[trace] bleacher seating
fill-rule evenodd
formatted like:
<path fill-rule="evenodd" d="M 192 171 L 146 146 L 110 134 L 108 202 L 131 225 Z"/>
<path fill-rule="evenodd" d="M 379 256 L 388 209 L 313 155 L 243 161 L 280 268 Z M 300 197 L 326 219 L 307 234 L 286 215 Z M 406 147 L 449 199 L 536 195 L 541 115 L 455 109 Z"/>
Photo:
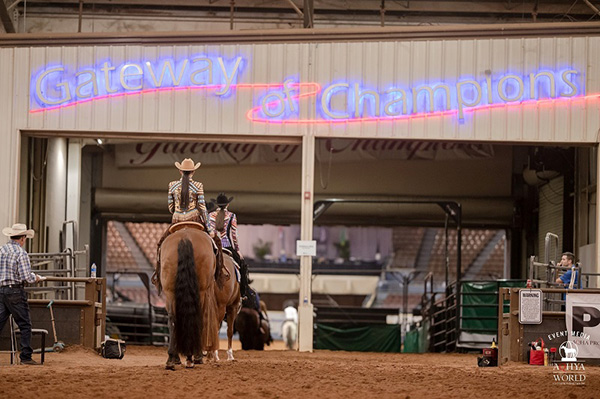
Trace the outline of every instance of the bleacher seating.
<path fill-rule="evenodd" d="M 157 244 L 158 242 L 169 225 L 168 223 L 139 223 L 127 222 L 125 225 L 136 242 L 152 266 L 156 264 Z"/>
<path fill-rule="evenodd" d="M 125 243 L 115 226 L 115 222 L 109 221 L 107 224 L 107 245 L 106 262 L 107 272 L 126 271 L 136 271 L 131 269 L 136 267 L 136 263 L 132 255 L 131 251 Z"/>
<path fill-rule="evenodd" d="M 506 236 L 504 235 L 501 240 L 497 242 L 493 250 L 483 267 L 480 273 L 482 279 L 497 279 L 502 278 L 503 274 L 504 260 L 504 256 L 506 241 Z"/>
<path fill-rule="evenodd" d="M 392 239 L 394 251 L 394 258 L 393 263 L 395 268 L 414 268 L 416 265 L 417 258 L 423 237 L 425 232 L 425 228 L 419 227 L 394 227 L 392 235 Z"/>
<path fill-rule="evenodd" d="M 480 252 L 484 249 L 486 244 L 491 240 L 495 233 L 493 230 L 469 229 L 462 229 L 461 262 L 461 270 L 464 273 L 475 259 Z M 445 262 L 444 257 L 445 253 L 444 238 L 444 230 L 439 228 L 435 238 L 434 247 L 432 253 L 429 270 L 433 272 L 435 276 L 445 276 Z M 451 280 L 456 274 L 456 261 L 457 235 L 456 230 L 449 230 L 448 235 L 449 276 Z"/>

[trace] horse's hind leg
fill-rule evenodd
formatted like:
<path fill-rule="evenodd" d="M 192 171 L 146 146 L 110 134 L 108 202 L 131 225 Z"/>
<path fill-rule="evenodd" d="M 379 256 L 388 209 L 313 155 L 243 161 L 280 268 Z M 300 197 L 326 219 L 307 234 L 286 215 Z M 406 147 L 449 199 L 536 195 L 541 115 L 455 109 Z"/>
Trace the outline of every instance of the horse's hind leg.
<path fill-rule="evenodd" d="M 232 308 L 227 308 L 227 336 L 228 340 L 227 359 L 229 361 L 235 360 L 233 354 L 232 345 L 232 341 L 234 325 L 235 319 L 237 315 L 237 309 Z"/>
<path fill-rule="evenodd" d="M 176 347 L 175 337 L 174 330 L 174 320 L 171 313 L 169 313 L 168 318 L 168 323 L 170 340 L 168 350 L 168 359 L 165 366 L 166 370 L 175 370 L 175 366 L 181 363 Z"/>

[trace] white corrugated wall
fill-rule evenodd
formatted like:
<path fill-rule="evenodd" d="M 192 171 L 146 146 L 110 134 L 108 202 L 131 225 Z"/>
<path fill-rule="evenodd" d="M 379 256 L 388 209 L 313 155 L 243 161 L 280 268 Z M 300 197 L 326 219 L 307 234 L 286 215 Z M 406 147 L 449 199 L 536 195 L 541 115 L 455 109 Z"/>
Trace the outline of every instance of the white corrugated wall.
<path fill-rule="evenodd" d="M 303 82 L 316 82 L 324 86 L 340 81 L 355 82 L 383 93 L 390 87 L 411 87 L 422 84 L 432 85 L 445 81 L 452 82 L 468 76 L 483 80 L 486 73 L 525 75 L 542 70 L 560 71 L 570 66 L 584 73 L 587 93 L 600 93 L 600 37 L 549 38 L 504 39 L 424 40 L 393 42 L 361 42 L 217 45 L 147 46 L 134 45 L 1 48 L 0 53 L 0 158 L 0 203 L 9 205 L 0 207 L 0 224 L 12 223 L 16 213 L 19 130 L 68 130 L 90 132 L 145 132 L 171 134 L 295 135 L 314 134 L 320 136 L 353 137 L 376 137 L 507 142 L 529 142 L 596 143 L 600 123 L 599 101 L 575 102 L 569 105 L 531 105 L 515 109 L 501 108 L 476 112 L 466 123 L 459 123 L 455 117 L 438 117 L 389 122 L 305 125 L 253 124 L 246 117 L 247 110 L 259 104 L 260 90 L 240 89 L 232 96 L 222 99 L 201 91 L 179 91 L 152 93 L 93 101 L 65 109 L 29 114 L 30 78 L 45 66 L 63 64 L 75 70 L 100 64 L 109 59 L 113 65 L 142 60 L 156 61 L 164 57 L 183 58 L 201 54 L 231 58 L 242 56 L 247 62 L 238 83 L 281 83 L 289 77 Z M 301 107 L 300 117 L 309 119 L 317 117 L 314 98 Z"/>

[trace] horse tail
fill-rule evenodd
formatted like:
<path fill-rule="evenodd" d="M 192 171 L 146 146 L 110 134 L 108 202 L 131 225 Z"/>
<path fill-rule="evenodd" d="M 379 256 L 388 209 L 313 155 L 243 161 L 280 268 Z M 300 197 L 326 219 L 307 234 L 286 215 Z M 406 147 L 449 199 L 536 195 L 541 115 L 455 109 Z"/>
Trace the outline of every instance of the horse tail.
<path fill-rule="evenodd" d="M 244 297 L 248 295 L 248 289 L 247 289 L 250 283 L 249 282 L 249 273 L 248 266 L 244 259 L 241 259 L 240 264 L 240 273 L 241 277 L 240 280 L 240 293 L 242 297 Z"/>
<path fill-rule="evenodd" d="M 191 241 L 186 238 L 180 241 L 178 245 L 178 262 L 175 286 L 175 335 L 177 348 L 178 352 L 188 356 L 200 353 L 201 348 L 200 335 L 202 324 L 200 308 L 198 279 L 195 266 L 193 247 Z"/>

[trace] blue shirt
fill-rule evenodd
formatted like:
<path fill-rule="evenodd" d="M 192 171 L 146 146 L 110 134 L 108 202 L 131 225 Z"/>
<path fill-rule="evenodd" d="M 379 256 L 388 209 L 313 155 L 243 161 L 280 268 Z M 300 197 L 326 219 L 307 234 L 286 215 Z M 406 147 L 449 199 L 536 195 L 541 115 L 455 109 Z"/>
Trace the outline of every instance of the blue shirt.
<path fill-rule="evenodd" d="M 568 271 L 563 274 L 560 278 L 561 282 L 562 281 L 567 289 L 569 285 L 571 280 L 572 271 L 570 268 Z M 574 288 L 579 288 L 577 270 L 575 273 L 574 286 Z"/>
<path fill-rule="evenodd" d="M 12 240 L 0 248 L 0 286 L 12 284 L 20 284 L 26 281 L 33 284 L 36 280 L 36 276 L 32 271 L 28 253 L 18 244 Z"/>

